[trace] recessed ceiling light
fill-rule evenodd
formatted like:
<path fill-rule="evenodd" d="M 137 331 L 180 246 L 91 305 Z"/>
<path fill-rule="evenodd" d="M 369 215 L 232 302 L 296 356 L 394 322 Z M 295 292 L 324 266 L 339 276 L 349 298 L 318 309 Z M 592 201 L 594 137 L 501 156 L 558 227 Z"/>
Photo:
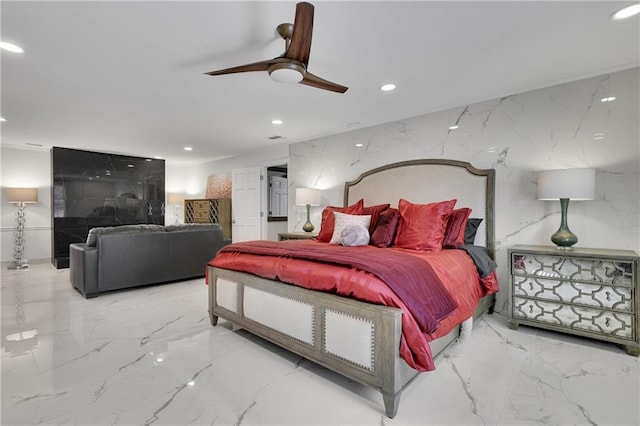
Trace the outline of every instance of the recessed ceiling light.
<path fill-rule="evenodd" d="M 128 164 L 129 169 L 130 168 L 133 168 L 134 166 L 134 164 Z"/>
<path fill-rule="evenodd" d="M 0 41 L 0 49 L 15 53 L 23 53 L 23 49 L 18 46 L 11 43 Z"/>
<path fill-rule="evenodd" d="M 385 84 L 379 87 L 381 88 L 378 88 L 382 91 L 391 91 L 395 89 L 397 87 L 393 84 L 389 83 L 390 84 Z"/>
<path fill-rule="evenodd" d="M 275 125 L 279 125 L 283 124 L 283 121 L 278 119 L 275 119 L 270 122 Z"/>
<path fill-rule="evenodd" d="M 450 130 L 454 130 L 459 128 L 459 126 L 457 125 L 452 125 L 454 126 L 450 126 L 449 129 Z"/>
<path fill-rule="evenodd" d="M 0 118 L 0 122 L 4 122 L 7 120 L 5 118 L 1 117 Z"/>
<path fill-rule="evenodd" d="M 358 143 L 354 145 L 357 147 L 362 147 L 365 145 L 361 143 Z"/>
<path fill-rule="evenodd" d="M 613 96 L 610 97 L 605 97 L 601 99 L 601 102 L 610 102 L 615 100 L 617 98 Z"/>
<path fill-rule="evenodd" d="M 185 146 L 184 149 L 186 151 L 192 151 L 193 149 L 193 148 L 189 146 Z"/>
<path fill-rule="evenodd" d="M 613 13 L 610 17 L 611 20 L 620 20 L 628 18 L 636 15 L 640 13 L 640 4 L 632 4 L 634 5 L 627 6 Z"/>

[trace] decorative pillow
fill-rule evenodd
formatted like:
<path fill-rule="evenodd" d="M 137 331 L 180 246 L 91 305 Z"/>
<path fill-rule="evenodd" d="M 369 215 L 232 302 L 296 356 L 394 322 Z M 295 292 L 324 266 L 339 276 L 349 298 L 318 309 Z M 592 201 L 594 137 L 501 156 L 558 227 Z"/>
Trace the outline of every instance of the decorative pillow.
<path fill-rule="evenodd" d="M 359 225 L 348 225 L 342 230 L 340 239 L 340 243 L 344 246 L 357 246 L 368 245 L 370 238 L 368 229 L 363 226 Z"/>
<path fill-rule="evenodd" d="M 437 202 L 426 204 L 414 204 L 402 198 L 399 202 L 400 222 L 395 243 L 396 247 L 418 250 L 441 250 L 446 226 L 448 218 L 457 200 L 452 200 Z"/>
<path fill-rule="evenodd" d="M 371 217 L 370 215 L 353 215 L 337 212 L 333 212 L 335 218 L 334 231 L 332 237 L 330 241 L 331 244 L 340 244 L 341 240 L 340 242 L 342 232 L 346 227 L 355 225 L 356 226 L 361 226 L 367 229 L 369 228 Z"/>
<path fill-rule="evenodd" d="M 382 204 L 366 207 L 364 207 L 361 214 L 364 215 L 371 215 L 371 220 L 369 228 L 369 233 L 372 234 L 376 228 L 380 215 L 385 211 L 390 208 L 390 204 Z"/>
<path fill-rule="evenodd" d="M 465 229 L 464 238 L 464 244 L 470 244 L 468 245 L 474 244 L 476 234 L 478 229 L 480 225 L 483 220 L 482 218 L 469 218 L 466 225 Z"/>
<path fill-rule="evenodd" d="M 337 212 L 356 215 L 361 214 L 363 208 L 364 200 L 360 199 L 359 201 L 348 207 L 339 207 L 329 206 L 324 209 L 322 213 L 321 226 L 317 239 L 318 241 L 329 242 L 332 238 L 334 231 L 334 225 L 335 221 L 333 213 Z"/>
<path fill-rule="evenodd" d="M 388 247 L 392 246 L 396 235 L 397 226 L 399 221 L 399 213 L 397 209 L 393 208 L 389 208 L 380 215 L 374 231 L 371 235 L 371 244 L 378 247 Z"/>
<path fill-rule="evenodd" d="M 464 237 L 466 226 L 471 210 L 470 208 L 454 209 L 449 216 L 445 232 L 443 243 L 443 248 L 457 248 L 458 245 L 464 244 Z"/>

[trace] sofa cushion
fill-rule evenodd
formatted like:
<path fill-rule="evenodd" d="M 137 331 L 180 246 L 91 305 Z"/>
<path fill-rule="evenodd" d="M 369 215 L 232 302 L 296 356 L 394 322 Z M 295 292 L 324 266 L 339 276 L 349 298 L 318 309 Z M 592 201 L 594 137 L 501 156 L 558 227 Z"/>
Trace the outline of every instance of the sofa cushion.
<path fill-rule="evenodd" d="M 138 224 L 134 225 L 126 225 L 111 227 L 99 227 L 93 228 L 89 231 L 86 242 L 86 247 L 96 247 L 97 243 L 97 237 L 100 235 L 127 234 L 136 233 L 165 232 L 165 227 L 161 225 L 149 224 Z"/>
<path fill-rule="evenodd" d="M 216 223 L 217 224 L 201 224 L 192 223 L 188 224 L 169 225 L 165 227 L 166 232 L 183 231 L 200 231 L 208 229 L 221 229 L 221 225 Z"/>

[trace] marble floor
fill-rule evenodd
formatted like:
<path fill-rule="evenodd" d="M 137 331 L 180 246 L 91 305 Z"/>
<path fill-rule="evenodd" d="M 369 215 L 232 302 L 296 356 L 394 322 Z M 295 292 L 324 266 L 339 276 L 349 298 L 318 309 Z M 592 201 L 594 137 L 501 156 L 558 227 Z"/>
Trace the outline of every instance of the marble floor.
<path fill-rule="evenodd" d="M 1 274 L 2 338 L 1 425 L 325 425 L 640 425 L 640 359 L 629 356 L 615 345 L 524 327 L 516 331 L 507 328 L 505 316 L 494 314 L 475 322 L 473 334 L 465 341 L 454 345 L 437 359 L 437 370 L 421 375 L 402 395 L 397 416 L 391 420 L 383 415 L 382 397 L 374 390 L 350 381 L 239 330 L 234 332 L 224 320 L 215 328 L 210 325 L 207 313 L 206 287 L 202 279 L 104 294 L 87 301 L 69 285 L 69 270 L 57 270 L 47 263 L 36 263 L 29 270 L 9 271 L 4 267 Z"/>

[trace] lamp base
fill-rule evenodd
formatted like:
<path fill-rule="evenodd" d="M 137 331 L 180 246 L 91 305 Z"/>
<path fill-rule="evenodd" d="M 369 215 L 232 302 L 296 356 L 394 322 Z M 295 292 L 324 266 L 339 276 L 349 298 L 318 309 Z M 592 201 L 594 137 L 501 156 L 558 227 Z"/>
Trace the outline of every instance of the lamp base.
<path fill-rule="evenodd" d="M 561 224 L 559 228 L 551 237 L 551 241 L 556 245 L 559 250 L 572 250 L 571 246 L 575 245 L 578 241 L 578 237 L 569 230 L 567 223 L 567 214 L 569 199 L 560 199 L 561 205 Z"/>
<path fill-rule="evenodd" d="M 302 226 L 302 230 L 306 232 L 311 232 L 315 229 L 313 225 L 309 221 Z"/>
<path fill-rule="evenodd" d="M 7 269 L 12 270 L 27 269 L 29 268 L 29 264 L 25 263 L 21 264 L 17 264 L 11 263 L 7 268 Z"/>
<path fill-rule="evenodd" d="M 310 205 L 308 204 L 306 204 L 306 210 L 307 216 L 306 223 L 302 226 L 302 230 L 306 232 L 312 232 L 314 229 L 314 227 L 310 220 Z"/>

